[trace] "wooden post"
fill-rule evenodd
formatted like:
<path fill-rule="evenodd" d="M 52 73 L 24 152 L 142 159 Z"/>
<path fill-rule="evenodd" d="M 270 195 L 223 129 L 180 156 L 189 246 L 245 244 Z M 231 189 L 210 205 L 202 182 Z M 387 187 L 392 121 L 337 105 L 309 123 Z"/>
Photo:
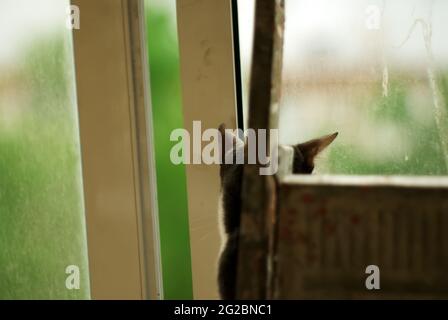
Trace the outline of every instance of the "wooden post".
<path fill-rule="evenodd" d="M 245 165 L 242 191 L 242 202 L 241 227 L 239 241 L 239 255 L 237 289 L 237 299 L 263 299 L 268 298 L 267 291 L 270 281 L 270 276 L 268 270 L 268 253 L 272 243 L 270 237 L 275 210 L 275 184 L 273 176 L 260 176 L 259 171 L 259 166 Z M 256 0 L 254 44 L 251 75 L 249 114 L 249 128 L 257 129 L 264 129 L 277 128 L 278 116 L 278 109 L 280 97 L 283 45 L 284 23 L 284 0 Z"/>

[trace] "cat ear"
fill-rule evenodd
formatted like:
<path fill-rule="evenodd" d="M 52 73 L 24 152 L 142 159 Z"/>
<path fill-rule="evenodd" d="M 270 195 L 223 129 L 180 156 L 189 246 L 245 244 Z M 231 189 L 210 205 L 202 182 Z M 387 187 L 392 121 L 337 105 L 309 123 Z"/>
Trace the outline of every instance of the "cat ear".
<path fill-rule="evenodd" d="M 219 127 L 220 137 L 220 158 L 222 162 L 220 163 L 225 163 L 225 162 L 226 155 L 232 155 L 230 152 L 239 147 L 244 146 L 244 142 L 236 135 L 234 130 L 228 130 L 223 122 Z"/>
<path fill-rule="evenodd" d="M 327 147 L 335 140 L 338 135 L 338 132 L 328 135 L 299 144 L 296 146 L 301 152 L 305 162 L 309 167 L 314 168 L 314 163 L 315 157 Z"/>

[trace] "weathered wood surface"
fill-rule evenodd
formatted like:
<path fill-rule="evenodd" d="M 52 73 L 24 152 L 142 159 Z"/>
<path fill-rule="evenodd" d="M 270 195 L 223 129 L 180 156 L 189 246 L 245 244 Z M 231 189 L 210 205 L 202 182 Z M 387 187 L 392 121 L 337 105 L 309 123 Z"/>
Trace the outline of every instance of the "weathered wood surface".
<path fill-rule="evenodd" d="M 273 176 L 259 176 L 259 166 L 255 165 L 245 166 L 242 190 L 242 205 L 241 226 L 239 238 L 239 256 L 237 292 L 237 297 L 241 299 L 262 299 L 267 297 L 269 283 L 268 264 L 268 253 L 272 247 L 269 235 L 273 234 L 271 228 L 275 210 L 275 182 Z M 278 108 L 280 97 L 283 44 L 284 16 L 284 0 L 257 0 L 255 10 L 255 28 L 249 104 L 249 128 L 258 129 L 264 129 L 277 128 Z"/>
<path fill-rule="evenodd" d="M 332 183 L 300 184 L 300 176 L 293 181 L 286 182 L 279 185 L 278 200 L 279 211 L 275 260 L 274 299 L 353 298 L 448 298 L 448 188 L 439 186 L 429 187 L 421 184 L 413 187 L 409 185 L 353 185 Z M 368 265 L 377 265 L 380 269 L 380 290 L 367 290 L 365 284 L 367 276 L 365 270 Z"/>

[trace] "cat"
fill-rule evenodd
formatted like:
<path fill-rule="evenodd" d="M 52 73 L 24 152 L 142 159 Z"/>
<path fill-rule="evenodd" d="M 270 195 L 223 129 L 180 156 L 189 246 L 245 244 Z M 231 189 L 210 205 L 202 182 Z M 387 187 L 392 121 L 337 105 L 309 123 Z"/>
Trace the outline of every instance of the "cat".
<path fill-rule="evenodd" d="M 230 156 L 235 160 L 238 154 L 245 151 L 245 143 L 239 138 L 227 130 L 224 124 L 220 125 L 219 130 L 221 138 L 220 149 L 220 156 L 221 160 L 220 168 L 221 190 L 219 214 L 220 230 L 222 243 L 221 250 L 218 262 L 218 283 L 220 298 L 226 300 L 232 300 L 236 298 L 236 282 L 238 247 L 238 239 L 240 222 L 241 192 L 244 164 L 226 164 L 225 159 Z M 294 151 L 293 164 L 293 174 L 311 174 L 314 169 L 314 163 L 316 156 L 332 143 L 339 133 L 329 135 L 292 146 Z M 226 145 L 225 140 L 233 142 Z M 233 147 L 227 149 L 229 145 Z"/>

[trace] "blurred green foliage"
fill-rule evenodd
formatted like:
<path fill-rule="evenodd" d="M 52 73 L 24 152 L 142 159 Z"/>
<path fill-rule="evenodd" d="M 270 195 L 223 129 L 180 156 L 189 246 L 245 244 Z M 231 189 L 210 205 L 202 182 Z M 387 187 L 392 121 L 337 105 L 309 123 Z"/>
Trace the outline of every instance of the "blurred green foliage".
<path fill-rule="evenodd" d="M 9 88 L 18 96 L 15 123 L 7 127 L 5 119 L 0 119 L 0 299 L 85 299 L 90 297 L 82 192 L 81 169 L 73 74 L 67 66 L 73 66 L 71 47 L 67 38 L 56 36 L 50 39 L 39 39 L 30 47 L 11 79 L 16 79 L 15 87 Z M 161 248 L 165 299 L 188 299 L 193 298 L 185 168 L 171 164 L 169 156 L 171 147 L 176 143 L 169 140 L 171 130 L 183 127 L 180 78 L 179 51 L 174 17 L 167 11 L 152 9 L 151 0 L 146 0 L 146 6 L 152 105 L 153 110 Z M 370 117 L 378 123 L 388 122 L 400 127 L 403 139 L 413 142 L 407 150 L 396 149 L 396 155 L 381 161 L 367 157 L 355 147 L 336 143 L 331 149 L 329 156 L 330 172 L 341 174 L 358 174 L 443 175 L 447 174 L 439 141 L 439 136 L 434 122 L 418 122 L 410 115 L 407 103 L 411 88 L 410 80 L 399 76 L 391 76 L 389 96 L 383 97 L 379 90 L 369 102 Z M 65 267 L 73 264 L 81 267 L 81 289 L 70 291 L 65 288 Z M 448 101 L 448 74 L 439 77 L 439 84 L 446 101 Z M 9 94 L 3 86 L 0 96 Z M 0 110 L 8 110 L 8 106 L 0 105 Z M 404 160 L 402 154 L 408 154 Z"/>
<path fill-rule="evenodd" d="M 181 165 L 174 165 L 170 159 L 170 149 L 177 143 L 169 141 L 172 130 L 184 127 L 182 111 L 179 52 L 176 30 L 176 17 L 168 11 L 158 9 L 152 5 L 152 1 L 148 0 L 146 4 L 146 15 L 150 74 L 152 109 L 153 113 L 157 179 L 158 202 L 159 210 L 159 227 L 160 233 L 164 291 L 164 299 L 193 299 L 193 297 L 189 233 L 188 204 L 185 167 Z M 174 7 L 175 2 L 171 1 Z"/>
<path fill-rule="evenodd" d="M 60 35 L 50 39 L 38 39 L 27 51 L 20 64 L 15 66 L 10 77 L 16 81 L 9 82 L 0 75 L 6 86 L 0 92 L 0 98 L 4 98 L 9 94 L 14 94 L 13 106 L 0 105 L 0 109 L 11 111 L 11 116 L 4 112 L 0 124 L 0 299 L 85 299 L 90 297 L 82 192 L 81 167 L 74 93 L 73 73 L 69 71 L 73 64 L 70 40 Z M 81 273 L 81 290 L 68 290 L 65 285 L 67 275 L 65 271 L 68 265 L 78 265 Z M 6 126 L 6 118 L 14 115 L 13 124 Z"/>
<path fill-rule="evenodd" d="M 394 143 L 388 140 L 378 142 L 386 144 L 393 144 L 392 150 L 387 154 L 381 154 L 385 151 L 378 151 L 377 155 L 373 157 L 366 154 L 356 146 L 348 144 L 334 143 L 330 150 L 328 158 L 329 167 L 327 172 L 339 174 L 374 175 L 446 175 L 448 171 L 445 163 L 440 141 L 440 137 L 435 120 L 433 103 L 432 99 L 426 99 L 425 111 L 431 114 L 431 121 L 421 121 L 411 114 L 409 102 L 412 97 L 412 90 L 415 90 L 415 81 L 412 77 L 400 74 L 391 76 L 388 95 L 383 97 L 380 84 L 372 95 L 373 99 L 367 102 L 367 117 L 379 127 L 377 134 L 381 134 L 380 130 L 384 125 L 398 129 L 401 143 Z M 439 86 L 445 101 L 448 101 L 447 75 L 441 75 L 438 80 Z M 363 142 L 367 145 L 380 138 L 373 136 L 372 140 Z M 448 119 L 440 119 L 447 122 Z"/>
<path fill-rule="evenodd" d="M 16 95 L 18 112 L 11 128 L 0 128 L 0 299 L 78 299 L 89 298 L 88 270 L 82 192 L 81 170 L 74 86 L 72 53 L 70 41 L 61 35 L 47 38 L 37 38 L 26 50 L 26 54 L 9 77 L 15 80 L 0 95 Z M 147 21 L 150 64 L 151 92 L 154 122 L 160 233 L 165 299 L 192 299 L 192 284 L 185 168 L 171 164 L 169 156 L 171 147 L 174 143 L 169 141 L 171 129 L 183 127 L 181 103 L 179 55 L 175 30 L 175 17 L 160 9 L 150 11 L 150 0 L 147 4 Z M 81 268 L 81 290 L 70 291 L 65 288 L 65 267 L 74 264 Z M 0 79 L 8 84 L 8 79 Z"/>

